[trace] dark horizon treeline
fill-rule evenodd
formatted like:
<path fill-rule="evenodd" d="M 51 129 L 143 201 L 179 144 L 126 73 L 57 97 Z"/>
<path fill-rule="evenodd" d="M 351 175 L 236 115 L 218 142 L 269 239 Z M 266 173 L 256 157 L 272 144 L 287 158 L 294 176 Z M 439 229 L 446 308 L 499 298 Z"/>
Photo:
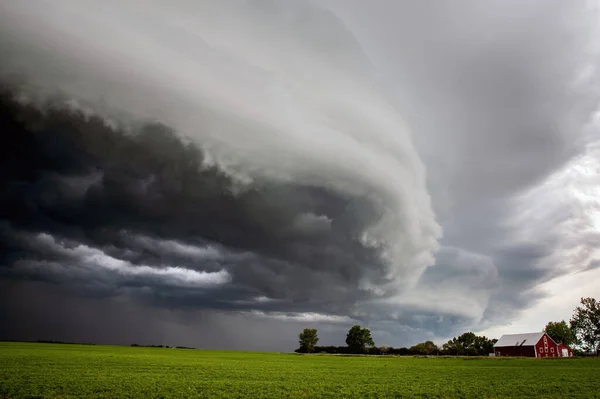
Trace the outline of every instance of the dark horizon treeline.
<path fill-rule="evenodd" d="M 36 341 L 30 341 L 33 342 L 42 343 L 55 344 L 76 345 L 96 345 L 95 343 L 85 342 L 74 342 L 55 340 L 38 340 Z M 8 341 L 11 342 L 21 342 L 19 341 Z"/>
<path fill-rule="evenodd" d="M 88 342 L 76 342 L 56 340 L 46 340 L 42 339 L 36 340 L 28 340 L 6 339 L 0 339 L 0 342 L 30 343 L 58 344 L 67 345 L 88 345 L 93 346 L 98 345 L 102 346 L 104 344 L 100 344 Z M 135 343 L 128 345 L 131 347 L 156 348 L 184 349 L 199 349 L 194 347 L 180 346 L 174 346 L 158 344 L 140 344 Z M 126 345 L 121 345 L 111 344 L 117 346 L 124 346 Z M 110 343 L 105 345 L 111 345 Z"/>
<path fill-rule="evenodd" d="M 161 345 L 145 344 L 147 345 L 134 343 L 129 346 L 131 347 L 135 347 L 154 348 L 158 348 L 179 349 L 189 349 L 194 350 L 198 348 L 183 346 L 177 346 Z"/>
<path fill-rule="evenodd" d="M 494 352 L 494 344 L 499 340 L 495 339 L 490 339 L 484 336 L 478 336 L 470 331 L 457 337 L 451 339 L 440 347 L 431 341 L 427 341 L 408 347 L 403 347 L 395 348 L 387 346 L 380 346 L 366 347 L 359 351 L 353 350 L 348 346 L 315 346 L 311 351 L 301 348 L 295 350 L 296 353 L 310 353 L 345 354 L 382 355 L 409 356 L 413 355 L 432 356 L 489 356 L 489 354 Z"/>

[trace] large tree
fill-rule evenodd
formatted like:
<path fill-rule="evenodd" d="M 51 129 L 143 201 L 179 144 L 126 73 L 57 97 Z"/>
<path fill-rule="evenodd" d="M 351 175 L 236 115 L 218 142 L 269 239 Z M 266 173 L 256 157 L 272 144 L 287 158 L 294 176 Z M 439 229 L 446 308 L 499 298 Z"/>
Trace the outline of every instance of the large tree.
<path fill-rule="evenodd" d="M 348 331 L 346 339 L 346 343 L 352 353 L 364 353 L 366 347 L 371 347 L 375 346 L 374 342 L 371 336 L 370 330 L 366 328 L 363 328 L 359 325 L 355 325 Z"/>
<path fill-rule="evenodd" d="M 462 354 L 463 350 L 462 346 L 459 341 L 457 337 L 455 337 L 451 339 L 446 343 L 442 345 L 442 352 L 447 355 L 451 354 L 457 356 Z"/>
<path fill-rule="evenodd" d="M 300 347 L 299 352 L 308 353 L 314 352 L 317 343 L 319 339 L 317 335 L 317 329 L 305 328 L 302 333 L 299 334 L 299 343 Z"/>
<path fill-rule="evenodd" d="M 592 351 L 598 354 L 600 343 L 600 303 L 593 298 L 589 297 L 587 298 L 581 298 L 581 306 L 579 306 L 574 310 L 574 314 L 570 322 L 572 329 L 585 350 Z"/>
<path fill-rule="evenodd" d="M 426 355 L 431 355 L 438 354 L 439 350 L 439 348 L 431 341 L 427 341 L 422 343 L 417 344 L 410 348 L 410 350 L 413 354 Z"/>
<path fill-rule="evenodd" d="M 575 344 L 577 340 L 572 329 L 567 324 L 565 320 L 558 322 L 550 322 L 545 326 L 544 330 L 555 342 L 564 344 L 568 346 Z"/>
<path fill-rule="evenodd" d="M 449 355 L 486 355 L 494 351 L 493 347 L 497 340 L 493 339 L 491 340 L 484 336 L 478 336 L 471 332 L 467 332 L 450 340 L 442 346 L 442 353 Z"/>

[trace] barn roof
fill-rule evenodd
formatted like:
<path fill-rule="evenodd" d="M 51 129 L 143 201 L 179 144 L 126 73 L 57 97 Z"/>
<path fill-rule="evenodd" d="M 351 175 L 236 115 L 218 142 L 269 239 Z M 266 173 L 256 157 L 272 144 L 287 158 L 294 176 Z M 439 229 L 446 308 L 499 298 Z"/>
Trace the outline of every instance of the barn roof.
<path fill-rule="evenodd" d="M 533 346 L 540 340 L 544 333 L 545 332 L 537 332 L 535 333 L 513 334 L 506 334 L 502 336 L 494 346 L 495 347 L 518 346 Z"/>

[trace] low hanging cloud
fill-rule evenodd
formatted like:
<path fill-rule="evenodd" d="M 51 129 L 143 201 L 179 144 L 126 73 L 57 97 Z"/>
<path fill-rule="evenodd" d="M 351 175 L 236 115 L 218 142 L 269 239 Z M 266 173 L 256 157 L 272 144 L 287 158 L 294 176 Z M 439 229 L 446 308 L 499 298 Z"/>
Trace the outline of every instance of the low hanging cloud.
<path fill-rule="evenodd" d="M 262 7 L 248 7 L 241 4 L 231 18 L 250 32 L 233 45 L 224 27 L 209 21 L 220 15 L 230 15 L 230 6 L 202 2 L 193 6 L 195 13 L 190 15 L 179 9 L 151 3 L 144 12 L 146 18 L 121 21 L 127 14 L 110 6 L 95 7 L 93 14 L 82 3 L 65 1 L 70 6 L 68 15 L 42 1 L 37 12 L 25 11 L 16 2 L 7 8 L 20 16 L 18 24 L 6 18 L 8 49 L 16 60 L 34 61 L 41 58 L 61 69 L 51 80 L 64 92 L 83 100 L 98 102 L 99 96 L 112 108 L 140 117 L 157 118 L 202 147 L 208 153 L 205 162 L 216 162 L 223 171 L 243 182 L 252 181 L 258 186 L 266 181 L 290 182 L 326 188 L 368 201 L 375 207 L 363 231 L 355 232 L 364 244 L 380 248 L 389 261 L 389 277 L 410 277 L 431 263 L 440 229 L 435 220 L 425 186 L 424 168 L 410 140 L 409 132 L 396 112 L 378 93 L 367 67 L 368 61 L 353 38 L 335 17 L 305 6 L 288 4 L 282 7 L 265 1 Z M 315 40 L 309 23 L 322 27 L 323 19 L 332 23 L 327 34 L 340 40 L 330 58 L 322 59 L 321 52 L 333 50 L 332 44 Z M 41 72 L 24 68 L 33 80 L 48 88 L 50 67 Z M 46 54 L 32 46 L 45 29 L 54 34 L 43 36 L 54 51 Z M 286 58 L 267 50 L 270 42 L 262 36 L 267 33 L 279 45 L 285 46 Z M 176 47 L 194 39 L 197 52 L 177 52 Z M 86 22 L 85 32 L 77 25 L 63 23 L 71 14 Z M 172 21 L 178 21 L 177 29 L 168 29 L 158 22 L 169 15 Z M 121 32 L 123 38 L 107 43 L 106 35 L 97 32 Z M 291 12 L 296 29 L 289 31 L 286 12 Z M 95 61 L 102 62 L 102 71 L 87 64 Z M 134 77 L 129 74 L 130 67 L 141 72 Z M 50 12 L 40 21 L 36 14 Z M 133 54 L 126 37 L 137 50 Z M 109 59 L 119 61 L 104 66 Z"/>
<path fill-rule="evenodd" d="M 139 322 L 154 313 L 169 326 L 169 334 L 189 344 L 200 325 L 204 338 L 223 348 L 225 331 L 251 325 L 257 335 L 228 335 L 233 347 L 251 346 L 264 329 L 296 330 L 299 323 L 315 325 L 338 344 L 348 323 L 365 323 L 388 344 L 405 344 L 499 324 L 544 296 L 534 287 L 551 279 L 597 266 L 597 161 L 597 51 L 589 45 L 598 24 L 590 19 L 587 6 L 530 2 L 449 3 L 304 1 L 205 1 L 149 2 L 34 1 L 35 5 L 8 0 L 0 17 L 0 114 L 3 143 L 0 150 L 0 277 L 28 292 L 54 297 L 65 312 L 77 308 L 68 298 L 85 298 L 90 309 L 108 310 L 92 301 L 100 299 L 127 305 L 113 307 L 113 320 L 129 325 L 123 309 L 136 309 L 139 335 L 156 324 Z M 53 323 L 42 316 L 43 300 L 35 308 L 22 307 L 39 318 L 39 332 Z M 0 316 L 19 320 L 12 308 L 0 309 Z M 295 344 L 294 335 L 276 340 L 280 346 Z M 18 297 L 16 290 L 6 290 L 7 300 Z M 10 334 L 28 334 L 17 326 Z"/>
<path fill-rule="evenodd" d="M 64 280 L 92 280 L 104 275 L 113 284 L 119 286 L 127 285 L 127 280 L 133 281 L 137 285 L 141 284 L 196 288 L 205 288 L 230 282 L 232 276 L 224 269 L 214 272 L 197 271 L 180 267 L 165 266 L 161 267 L 156 267 L 140 264 L 135 265 L 108 255 L 102 251 L 82 244 L 76 244 L 71 247 L 57 242 L 51 235 L 41 233 L 33 237 L 28 237 L 26 246 L 31 246 L 31 251 L 36 251 L 48 259 L 56 258 L 57 262 L 34 260 L 20 260 L 14 263 L 13 267 L 18 274 L 23 273 L 34 277 Z"/>
<path fill-rule="evenodd" d="M 107 296 L 125 286 L 147 287 L 128 291 L 156 305 L 274 312 L 272 317 L 303 320 L 301 315 L 321 314 L 317 320 L 346 320 L 354 304 L 373 296 L 386 297 L 414 283 L 425 268 L 433 262 L 441 229 L 434 218 L 425 184 L 425 170 L 411 142 L 410 133 L 393 107 L 378 93 L 368 60 L 353 37 L 333 15 L 305 5 L 263 3 L 263 7 L 181 3 L 195 11 L 192 15 L 157 3 L 149 3 L 142 19 L 126 17 L 126 11 L 102 4 L 91 13 L 78 2 L 64 1 L 70 12 L 41 1 L 36 11 L 14 2 L 6 7 L 19 21 L 6 17 L 4 49 L 11 57 L 2 70 L 9 77 L 19 61 L 23 67 L 22 80 L 7 80 L 3 96 L 5 129 L 12 148 L 22 149 L 17 157 L 8 147 L 3 161 L 11 174 L 5 176 L 4 218 L 7 274 L 67 281 L 56 275 L 94 270 L 91 279 L 106 282 L 119 274 Z M 225 38 L 232 33 L 209 21 L 203 12 L 209 10 L 214 16 L 229 17 L 249 33 L 235 43 Z M 45 253 L 41 245 L 14 240 L 15 234 L 67 243 L 75 249 Z M 316 40 L 310 26 L 321 28 L 329 22 L 327 37 L 336 44 Z M 269 45 L 285 46 L 286 58 L 269 50 Z M 179 51 L 178 46 L 193 41 L 198 51 Z M 76 14 L 87 28 L 65 22 Z M 43 70 L 32 66 L 41 60 L 49 64 Z M 107 36 L 119 33 L 121 40 L 107 41 Z M 164 20 L 178 21 L 175 27 L 163 24 Z M 50 47 L 35 47 L 43 39 Z"/>
<path fill-rule="evenodd" d="M 6 265 L 21 265 L 16 261 L 29 257 L 53 257 L 58 262 L 79 264 L 102 273 L 118 271 L 122 274 L 159 277 L 162 272 L 166 280 L 180 268 L 178 273 L 211 281 L 211 276 L 222 282 L 229 275 L 232 284 L 226 288 L 242 296 L 254 297 L 262 295 L 270 298 L 306 302 L 305 306 L 326 306 L 332 303 L 351 303 L 367 293 L 360 290 L 358 282 L 365 278 L 387 281 L 388 265 L 382 259 L 379 248 L 363 244 L 361 234 L 373 220 L 361 219 L 359 211 L 377 213 L 374 204 L 331 189 L 288 182 L 263 182 L 234 193 L 232 178 L 215 166 L 203 166 L 201 152 L 194 146 L 182 142 L 163 126 L 151 125 L 132 135 L 113 130 L 96 117 L 88 120 L 76 111 L 50 106 L 42 113 L 32 106 L 21 106 L 6 93 L 4 102 L 11 108 L 3 122 L 13 141 L 4 155 L 6 170 L 12 173 L 5 176 L 3 210 L 5 246 L 13 248 L 4 252 Z M 306 229 L 306 213 L 327 214 L 332 221 L 328 229 Z M 86 181 L 84 191 L 68 183 Z M 21 148 L 23 152 L 15 155 L 9 148 Z M 64 240 L 71 249 L 56 243 L 57 239 Z"/>

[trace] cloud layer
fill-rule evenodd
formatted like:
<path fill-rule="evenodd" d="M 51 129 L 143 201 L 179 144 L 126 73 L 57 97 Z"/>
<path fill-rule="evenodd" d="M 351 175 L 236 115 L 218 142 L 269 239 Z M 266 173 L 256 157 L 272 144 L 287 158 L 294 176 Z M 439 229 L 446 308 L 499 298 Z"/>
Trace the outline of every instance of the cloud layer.
<path fill-rule="evenodd" d="M 129 302 L 141 315 L 157 311 L 168 325 L 173 317 L 181 324 L 197 311 L 212 319 L 206 336 L 218 337 L 222 325 L 252 325 L 260 331 L 260 319 L 286 331 L 285 323 L 316 323 L 334 336 L 352 322 L 366 323 L 388 344 L 408 344 L 413 339 L 445 337 L 463 329 L 480 329 L 500 324 L 544 296 L 535 286 L 566 274 L 597 267 L 598 211 L 595 189 L 598 182 L 597 56 L 590 40 L 598 24 L 587 7 L 556 2 L 554 9 L 537 2 L 468 2 L 457 8 L 446 3 L 380 2 L 371 7 L 359 2 L 244 2 L 178 1 L 176 6 L 153 0 L 141 7 L 134 2 L 38 1 L 33 6 L 7 0 L 0 18 L 1 119 L 3 136 L 0 211 L 0 273 L 7 282 L 58 286 L 40 292 L 66 298 L 111 298 Z"/>

